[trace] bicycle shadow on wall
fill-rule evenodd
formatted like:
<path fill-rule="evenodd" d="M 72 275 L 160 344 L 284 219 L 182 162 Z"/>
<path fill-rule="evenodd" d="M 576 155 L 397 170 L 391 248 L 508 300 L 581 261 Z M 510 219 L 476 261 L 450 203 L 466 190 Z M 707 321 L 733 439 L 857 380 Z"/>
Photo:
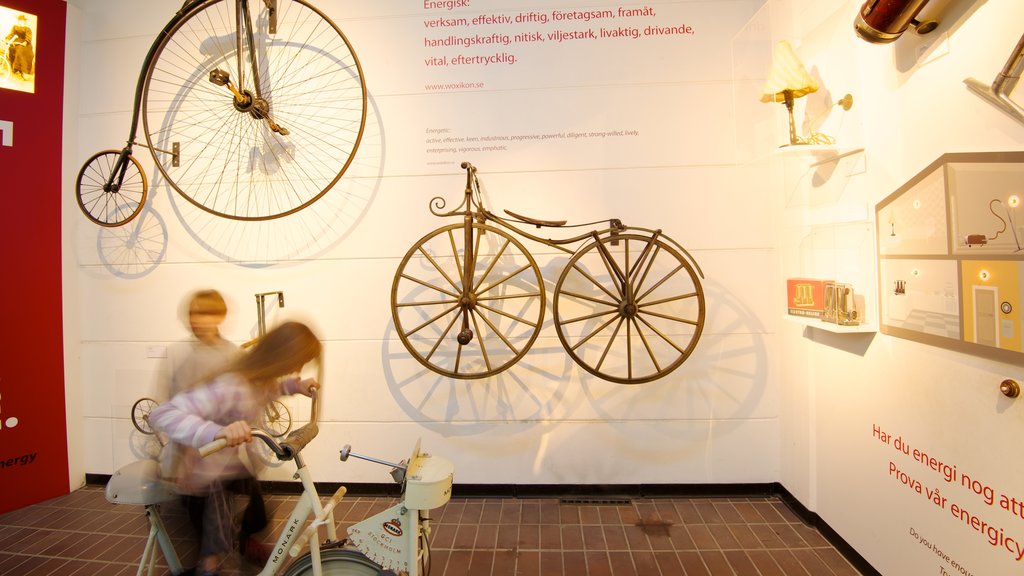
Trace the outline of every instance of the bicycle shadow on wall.
<path fill-rule="evenodd" d="M 526 358 L 519 361 L 514 367 L 487 378 L 467 380 L 448 377 L 427 369 L 411 358 L 394 333 L 394 328 L 390 323 L 382 344 L 382 364 L 386 383 L 396 403 L 414 422 L 443 436 L 461 436 L 470 437 L 509 423 L 538 425 L 553 418 L 563 404 L 570 387 L 570 379 Z M 532 346 L 530 355 L 550 359 L 551 354 L 565 355 L 555 339 L 550 346 Z M 568 371 L 570 362 L 566 356 L 563 367 Z"/>
<path fill-rule="evenodd" d="M 345 239 L 364 217 L 377 194 L 383 173 L 385 156 L 383 127 L 374 98 L 367 95 L 366 120 L 359 143 L 341 177 L 320 196 L 280 217 L 253 219 L 243 216 L 223 216 L 236 208 L 217 205 L 213 211 L 221 211 L 220 216 L 207 210 L 208 199 L 201 201 L 178 194 L 170 194 L 172 209 L 197 244 L 221 259 L 247 266 L 265 266 L 284 260 L 313 258 L 325 253 Z M 323 155 L 330 153 L 308 146 L 309 150 L 299 150 L 287 137 L 269 133 L 270 129 L 261 124 L 259 129 L 264 133 L 259 146 L 254 145 L 244 153 L 244 160 L 232 159 L 247 171 L 260 172 L 260 178 L 276 184 L 263 192 L 257 203 L 265 208 L 284 202 L 302 202 L 291 197 L 296 194 L 294 180 L 311 177 L 324 168 Z M 176 99 L 181 99 L 186 86 L 193 85 L 208 72 L 209 64 L 198 66 L 192 77 L 183 83 Z M 164 128 L 175 122 L 181 107 L 171 104 L 164 119 Z M 317 52 L 340 65 L 344 63 L 332 55 Z M 267 91 L 268 99 L 273 98 L 273 88 Z M 322 121 L 329 124 L 332 118 L 325 116 Z M 286 122 L 288 117 L 283 115 L 281 121 Z"/>
<path fill-rule="evenodd" d="M 172 200 L 172 208 L 193 240 L 205 250 L 223 260 L 247 267 L 264 267 L 290 260 L 315 258 L 324 254 L 344 240 L 364 217 L 377 193 L 380 171 L 371 177 L 352 177 L 348 175 L 318 201 L 300 212 L 278 219 L 263 221 L 236 221 L 213 216 L 177 199 Z M 368 170 L 377 168 L 368 166 Z"/>
<path fill-rule="evenodd" d="M 593 413 L 563 422 L 580 426 L 560 427 L 551 422 L 541 439 L 533 465 L 535 471 L 550 475 L 553 483 L 633 484 L 637 481 L 630 467 L 614 454 L 629 454 L 629 461 L 640 467 L 648 463 L 661 467 L 666 462 L 681 463 L 671 482 L 696 483 L 713 481 L 714 445 L 724 437 L 746 425 L 746 418 L 757 418 L 755 411 L 766 394 L 768 374 L 764 327 L 748 307 L 717 283 L 708 281 L 705 285 L 708 296 L 707 329 L 693 354 L 679 369 L 659 379 L 640 385 L 625 386 L 596 379 L 587 379 L 580 382 L 582 400 Z M 580 445 L 603 446 L 601 453 L 577 450 Z M 762 447 L 754 444 L 749 450 L 760 451 Z"/>
<path fill-rule="evenodd" d="M 767 393 L 769 373 L 764 326 L 750 308 L 720 284 L 710 281 L 705 285 L 708 295 L 707 329 L 685 365 L 658 380 L 636 385 L 624 385 L 590 377 L 570 359 L 553 334 L 553 320 L 548 319 L 537 344 L 512 368 L 486 379 L 460 380 L 437 374 L 412 359 L 394 334 L 394 327 L 390 324 L 382 346 L 383 366 L 388 387 L 399 406 L 418 424 L 447 437 L 471 437 L 483 433 L 488 450 L 535 452 L 533 468 L 569 482 L 634 483 L 620 461 L 564 449 L 574 444 L 559 434 L 588 434 L 588 445 L 598 436 L 611 454 L 627 451 L 635 462 L 665 462 L 666 457 L 682 462 L 711 462 L 714 456 L 710 445 L 746 426 L 750 418 L 759 418 L 757 411 Z M 685 469 L 678 481 L 701 482 L 710 480 L 711 469 Z M 528 427 L 542 429 L 540 445 L 531 439 L 529 446 L 522 445 L 521 433 Z M 501 437 L 502 447 L 490 432 L 505 424 L 518 424 L 513 433 Z M 622 424 L 648 431 L 642 434 L 622 433 Z M 552 364 L 552 358 L 561 358 L 561 370 L 544 369 Z M 548 267 L 559 271 L 564 264 L 553 262 Z M 774 406 L 769 406 L 767 415 L 774 416 Z M 580 479 L 581 469 L 589 476 Z"/>
<path fill-rule="evenodd" d="M 746 418 L 752 417 L 764 396 L 769 383 L 768 356 L 765 340 L 766 330 L 752 310 L 722 285 L 714 281 L 705 281 L 708 307 L 705 330 L 694 352 L 680 368 L 664 377 L 640 386 L 610 386 L 599 380 L 587 380 L 582 383 L 583 394 L 597 414 L 606 421 L 628 419 L 649 420 L 652 427 L 657 427 L 659 422 L 714 419 L 715 433 L 740 427 Z M 635 447 L 640 453 L 656 447 L 646 443 Z M 673 430 L 670 436 L 675 437 L 677 432 Z M 702 442 L 707 438 L 693 438 Z"/>
<path fill-rule="evenodd" d="M 472 352 L 463 352 L 456 342 L 458 330 L 446 330 L 446 323 L 430 323 L 413 343 L 430 364 L 454 372 L 481 373 L 485 361 L 496 367 L 508 363 L 508 368 L 486 377 L 457 378 L 429 369 L 411 355 L 397 335 L 393 321 L 389 323 L 382 340 L 382 367 L 389 390 L 401 409 L 418 423 L 443 435 L 472 436 L 508 423 L 536 425 L 553 418 L 563 405 L 570 386 L 572 363 L 554 335 L 550 318 L 546 318 L 536 339 L 525 354 L 517 359 L 514 353 L 501 349 L 500 337 L 489 330 L 486 322 L 477 324 Z M 530 339 L 530 328 L 508 329 L 517 322 L 505 316 L 492 315 L 491 321 L 519 351 Z M 538 287 L 520 279 L 503 283 L 503 294 L 535 293 Z M 525 300 L 506 313 L 517 318 L 532 317 L 535 313 L 528 310 L 531 304 Z M 420 307 L 415 310 L 418 320 L 428 320 L 434 311 Z M 486 361 L 475 344 L 481 341 L 491 350 Z M 432 291 L 420 286 L 409 297 L 415 299 Z M 437 263 L 443 260 L 438 254 L 431 254 Z M 424 268 L 433 266 L 425 260 L 419 265 Z M 491 272 L 503 267 L 496 263 Z"/>
<path fill-rule="evenodd" d="M 161 457 L 161 453 L 165 446 L 165 440 L 154 433 L 142 432 L 135 427 L 122 422 L 123 415 L 115 416 L 115 426 L 122 427 L 127 430 L 129 449 L 132 456 L 137 460 L 152 460 L 159 461 Z"/>
<path fill-rule="evenodd" d="M 385 161 L 384 142 L 380 121 L 375 105 L 370 105 L 366 131 L 356 157 L 343 177 L 317 201 L 305 208 L 287 216 L 270 220 L 246 221 L 228 219 L 205 212 L 170 192 L 172 209 L 192 239 L 210 253 L 226 261 L 234 262 L 244 266 L 263 267 L 285 260 L 314 258 L 324 254 L 344 240 L 366 215 L 379 190 Z"/>
<path fill-rule="evenodd" d="M 158 212 L 147 204 L 137 216 L 125 225 L 113 227 L 101 227 L 97 233 L 96 248 L 100 259 L 105 268 L 114 276 L 127 279 L 141 278 L 149 274 L 165 259 L 168 245 L 168 232 L 165 222 Z"/>

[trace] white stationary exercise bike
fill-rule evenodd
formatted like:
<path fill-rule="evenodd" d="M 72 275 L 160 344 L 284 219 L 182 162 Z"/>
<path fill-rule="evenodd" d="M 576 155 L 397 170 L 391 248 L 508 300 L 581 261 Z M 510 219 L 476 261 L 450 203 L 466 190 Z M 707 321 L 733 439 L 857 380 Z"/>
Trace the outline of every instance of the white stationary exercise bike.
<path fill-rule="evenodd" d="M 352 453 L 348 444 L 341 451 L 341 461 L 353 457 L 391 466 L 393 478 L 404 486 L 399 504 L 348 528 L 349 539 L 338 539 L 333 512 L 347 490 L 342 486 L 326 503 L 322 502 L 300 452 L 318 433 L 318 402 L 315 390 L 312 395 L 310 422 L 294 431 L 279 443 L 269 433 L 254 429 L 253 436 L 262 440 L 279 459 L 294 461 L 297 468 L 296 476 L 302 483 L 302 492 L 263 569 L 259 576 L 274 576 L 283 568 L 288 558 L 295 558 L 283 572 L 283 576 L 376 576 L 383 571 L 391 571 L 404 576 L 427 576 L 430 565 L 429 550 L 430 520 L 426 513 L 450 500 L 453 478 L 453 466 L 448 460 L 421 452 L 418 440 L 409 460 L 396 464 Z M 157 546 L 162 552 L 173 575 L 184 572 L 159 513 L 159 505 L 178 497 L 172 486 L 159 478 L 159 464 L 152 460 L 142 460 L 121 468 L 111 478 L 106 487 L 106 497 L 111 503 L 143 505 L 150 522 L 150 531 L 137 574 L 154 574 Z M 199 449 L 204 456 L 226 447 L 226 441 L 219 439 Z M 320 541 L 320 528 L 326 529 L 326 540 Z"/>

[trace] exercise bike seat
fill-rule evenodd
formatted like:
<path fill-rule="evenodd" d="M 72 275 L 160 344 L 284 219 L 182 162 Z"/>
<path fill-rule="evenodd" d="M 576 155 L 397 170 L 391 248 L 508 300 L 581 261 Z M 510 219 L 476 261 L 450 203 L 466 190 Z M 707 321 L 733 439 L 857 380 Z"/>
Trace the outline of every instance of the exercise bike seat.
<path fill-rule="evenodd" d="M 161 479 L 160 474 L 160 465 L 156 460 L 147 459 L 136 461 L 117 470 L 107 483 L 105 490 L 106 499 L 113 504 L 130 504 L 148 506 L 172 500 L 178 497 L 173 485 Z"/>

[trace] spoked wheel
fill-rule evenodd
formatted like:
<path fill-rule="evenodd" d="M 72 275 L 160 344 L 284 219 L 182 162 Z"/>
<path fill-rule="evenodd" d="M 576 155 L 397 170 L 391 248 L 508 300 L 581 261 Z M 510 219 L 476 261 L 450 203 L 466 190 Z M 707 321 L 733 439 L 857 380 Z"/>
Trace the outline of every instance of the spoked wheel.
<path fill-rule="evenodd" d="M 122 150 L 107 150 L 95 154 L 84 163 L 78 175 L 76 183 L 76 195 L 79 207 L 88 219 L 101 226 L 110 227 L 123 225 L 132 220 L 140 213 L 146 199 L 148 187 L 145 174 L 139 162 L 132 155 L 127 155 L 122 174 L 113 174 L 122 154 Z"/>
<path fill-rule="evenodd" d="M 482 378 L 496 374 L 510 367 L 528 351 L 539 333 L 545 308 L 545 290 L 537 264 L 521 243 L 503 231 L 483 224 L 473 223 L 472 228 L 472 251 L 475 255 L 475 266 L 467 280 L 464 270 L 465 224 L 454 224 L 431 232 L 410 249 L 401 262 L 393 283 L 391 303 L 393 318 L 399 338 L 416 360 L 434 372 L 454 378 L 467 379 Z M 465 297 L 463 286 L 470 287 Z"/>
<path fill-rule="evenodd" d="M 161 41 L 145 77 L 141 108 L 145 138 L 166 181 L 190 203 L 212 214 L 238 220 L 266 220 L 288 215 L 309 206 L 334 186 L 351 164 L 364 131 L 367 104 L 366 89 L 360 64 L 347 38 L 329 18 L 304 0 L 277 0 L 273 18 L 263 2 L 249 2 L 253 26 L 255 74 L 244 41 L 241 68 L 235 39 L 236 5 L 233 0 L 200 0 Z"/>
<path fill-rule="evenodd" d="M 574 361 L 593 375 L 616 383 L 633 384 L 648 382 L 664 376 L 679 367 L 692 352 L 702 332 L 705 316 L 705 301 L 699 277 L 688 258 L 669 240 L 658 235 L 624 233 L 601 237 L 582 248 L 573 256 L 556 284 L 553 303 L 553 314 L 558 337 Z"/>
<path fill-rule="evenodd" d="M 132 422 L 135 428 L 140 432 L 147 435 L 152 435 L 156 433 L 150 424 L 149 419 L 150 413 L 158 404 L 154 399 L 148 398 L 141 398 L 134 403 L 131 413 Z"/>
<path fill-rule="evenodd" d="M 281 402 L 277 400 L 273 400 L 265 407 L 261 416 L 261 427 L 274 437 L 281 437 L 288 433 L 292 426 L 292 419 L 289 409 Z"/>
<path fill-rule="evenodd" d="M 337 548 L 320 550 L 322 573 L 326 576 L 377 576 L 381 574 L 381 568 L 364 555 L 355 550 Z M 288 567 L 283 576 L 308 576 L 313 574 L 312 561 L 311 555 L 307 552 Z"/>

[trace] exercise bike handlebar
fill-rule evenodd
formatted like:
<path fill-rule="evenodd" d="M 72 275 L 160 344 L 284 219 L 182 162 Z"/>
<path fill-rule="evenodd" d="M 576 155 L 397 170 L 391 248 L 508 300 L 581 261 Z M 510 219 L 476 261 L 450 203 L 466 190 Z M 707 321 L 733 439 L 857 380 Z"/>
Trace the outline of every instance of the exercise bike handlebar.
<path fill-rule="evenodd" d="M 318 430 L 319 405 L 318 400 L 318 386 L 312 386 L 310 390 L 311 405 L 310 416 L 310 421 L 306 424 L 291 432 L 284 440 L 279 443 L 264 430 L 253 428 L 251 432 L 252 436 L 261 440 L 274 452 L 278 459 L 283 461 L 292 459 L 310 442 L 317 436 Z M 199 453 L 203 458 L 223 449 L 228 445 L 226 438 L 218 437 L 213 441 L 200 447 Z"/>

